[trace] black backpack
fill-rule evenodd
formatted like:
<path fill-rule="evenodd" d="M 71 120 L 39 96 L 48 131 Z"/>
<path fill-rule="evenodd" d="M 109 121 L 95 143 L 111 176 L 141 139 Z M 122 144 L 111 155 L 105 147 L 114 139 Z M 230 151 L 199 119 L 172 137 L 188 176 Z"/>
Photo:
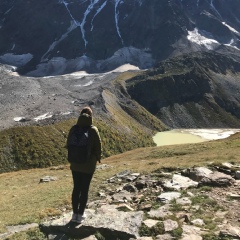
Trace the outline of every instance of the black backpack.
<path fill-rule="evenodd" d="M 68 140 L 68 160 L 69 162 L 80 163 L 85 163 L 88 159 L 90 155 L 89 142 L 90 130 L 91 126 L 87 127 L 81 127 L 77 125 L 73 126 L 69 133 Z"/>

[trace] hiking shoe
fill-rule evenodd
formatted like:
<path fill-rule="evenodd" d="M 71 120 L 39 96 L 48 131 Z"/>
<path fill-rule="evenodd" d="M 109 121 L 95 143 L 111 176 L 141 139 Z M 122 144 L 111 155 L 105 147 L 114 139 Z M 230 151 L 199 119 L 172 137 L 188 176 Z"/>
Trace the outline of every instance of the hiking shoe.
<path fill-rule="evenodd" d="M 85 220 L 86 216 L 86 214 L 78 214 L 77 217 L 77 221 L 75 222 L 80 223 Z"/>
<path fill-rule="evenodd" d="M 72 215 L 71 221 L 73 222 L 77 222 L 78 216 L 78 214 L 74 213 Z"/>

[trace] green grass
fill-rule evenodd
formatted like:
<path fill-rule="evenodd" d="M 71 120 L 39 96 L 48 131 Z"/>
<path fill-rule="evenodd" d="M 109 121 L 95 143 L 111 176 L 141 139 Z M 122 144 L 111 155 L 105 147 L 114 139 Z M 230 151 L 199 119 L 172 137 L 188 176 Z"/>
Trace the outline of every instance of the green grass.
<path fill-rule="evenodd" d="M 67 157 L 66 140 L 70 127 L 76 122 L 75 118 L 70 120 L 47 126 L 33 126 L 17 127 L 6 130 L 0 132 L 0 173 L 19 170 L 37 168 L 43 168 L 51 166 L 56 166 L 67 163 Z M 137 148 L 142 147 L 155 146 L 151 134 L 143 129 L 143 130 L 137 126 L 129 124 L 129 128 L 128 132 L 120 130 L 113 123 L 96 119 L 95 119 L 94 123 L 98 128 L 102 139 L 103 149 L 103 158 Z"/>
<path fill-rule="evenodd" d="M 164 231 L 164 226 L 163 222 L 160 222 L 158 223 L 152 227 L 150 228 L 148 227 L 144 224 L 142 224 L 139 230 L 139 235 L 142 236 L 148 236 L 157 237 L 155 236 L 164 234 L 165 230 Z"/>
<path fill-rule="evenodd" d="M 44 234 L 39 231 L 41 230 L 33 228 L 35 229 L 30 229 L 27 231 L 22 232 L 18 233 L 15 234 L 10 237 L 6 238 L 6 240 L 17 240 L 21 239 L 28 240 L 46 240 L 46 238 Z"/>

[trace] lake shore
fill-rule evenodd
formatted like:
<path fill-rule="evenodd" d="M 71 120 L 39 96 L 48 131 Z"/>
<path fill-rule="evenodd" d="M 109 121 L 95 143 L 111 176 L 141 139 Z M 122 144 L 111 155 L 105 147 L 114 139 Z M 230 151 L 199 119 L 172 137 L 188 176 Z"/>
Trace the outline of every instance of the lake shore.
<path fill-rule="evenodd" d="M 238 132 L 240 132 L 240 129 L 173 129 L 169 131 L 160 132 L 153 136 L 153 140 L 157 145 L 158 146 L 173 145 L 178 144 L 197 143 L 206 141 L 222 139 L 226 138 Z"/>

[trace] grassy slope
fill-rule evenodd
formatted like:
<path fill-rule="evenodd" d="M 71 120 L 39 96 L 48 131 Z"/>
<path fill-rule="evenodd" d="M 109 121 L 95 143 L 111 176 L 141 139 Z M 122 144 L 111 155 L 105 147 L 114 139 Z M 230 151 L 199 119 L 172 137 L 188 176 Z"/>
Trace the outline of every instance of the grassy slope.
<path fill-rule="evenodd" d="M 15 170 L 54 166 L 67 163 L 67 152 L 65 147 L 67 135 L 70 128 L 77 120 L 69 120 L 57 124 L 46 126 L 38 126 L 18 127 L 5 130 L 0 132 L 0 172 L 7 172 Z M 139 147 L 150 146 L 154 145 L 150 134 L 140 130 L 132 124 L 131 133 L 127 134 L 123 131 L 118 131 L 117 126 L 114 122 L 109 125 L 109 122 L 100 120 L 95 120 L 94 124 L 98 126 L 101 135 L 104 148 L 103 156 L 105 157 Z M 130 139 L 133 137 L 134 135 L 134 139 Z"/>
<path fill-rule="evenodd" d="M 0 203 L 1 207 L 0 214 L 0 232 L 5 230 L 5 226 L 15 224 L 31 222 L 38 222 L 45 217 L 60 214 L 64 208 L 70 209 L 70 199 L 72 183 L 71 175 L 67 164 L 58 170 L 48 168 L 42 169 L 25 170 L 11 173 L 4 173 L 0 175 L 0 186 L 1 198 Z M 98 170 L 95 174 L 91 185 L 90 194 L 90 201 L 97 197 L 98 191 L 103 188 L 103 181 L 118 172 L 123 170 L 128 169 L 134 172 L 149 173 L 157 169 L 164 167 L 169 168 L 197 166 L 207 165 L 211 163 L 230 162 L 240 162 L 240 133 L 225 140 L 214 141 L 202 143 L 159 147 L 140 148 L 107 158 L 102 162 L 113 167 L 105 170 Z M 46 183 L 39 183 L 39 179 L 47 175 L 59 177 L 57 181 Z"/>

